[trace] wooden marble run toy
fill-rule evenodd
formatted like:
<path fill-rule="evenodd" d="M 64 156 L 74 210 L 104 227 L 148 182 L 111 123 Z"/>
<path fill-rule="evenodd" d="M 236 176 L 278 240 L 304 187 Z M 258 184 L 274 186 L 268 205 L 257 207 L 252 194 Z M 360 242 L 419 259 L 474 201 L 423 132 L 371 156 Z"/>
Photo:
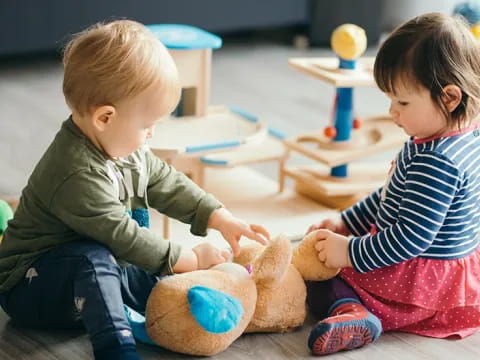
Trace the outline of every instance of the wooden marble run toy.
<path fill-rule="evenodd" d="M 322 131 L 305 134 L 284 141 L 288 149 L 299 153 L 330 168 L 330 173 L 317 166 L 283 167 L 280 178 L 280 190 L 284 187 L 285 176 L 292 177 L 295 181 L 296 190 L 329 206 L 342 209 L 356 202 L 368 192 L 381 185 L 385 179 L 388 168 L 355 164 L 347 165 L 351 162 L 382 151 L 400 147 L 407 138 L 386 115 L 362 120 L 354 118 L 353 105 L 353 87 L 375 86 L 372 74 L 374 58 L 358 59 L 366 49 L 367 40 L 363 29 L 353 24 L 345 24 L 338 27 L 332 34 L 331 45 L 338 58 L 291 58 L 288 64 L 295 69 L 336 86 L 336 95 L 333 112 L 334 123 Z"/>
<path fill-rule="evenodd" d="M 209 106 L 211 75 L 212 51 L 221 47 L 223 41 L 217 36 L 192 26 L 172 24 L 160 24 L 147 26 L 168 49 L 178 68 L 182 90 L 182 95 L 179 105 L 171 117 L 157 125 L 155 134 L 149 141 L 149 145 L 155 154 L 173 165 L 176 169 L 185 173 L 200 186 L 204 186 L 205 171 L 206 167 L 228 167 L 266 161 L 278 161 L 281 169 L 288 153 L 282 142 L 284 135 L 277 131 L 268 127 L 254 115 L 233 106 Z M 168 221 L 165 217 L 164 226 L 164 237 L 168 239 Z"/>

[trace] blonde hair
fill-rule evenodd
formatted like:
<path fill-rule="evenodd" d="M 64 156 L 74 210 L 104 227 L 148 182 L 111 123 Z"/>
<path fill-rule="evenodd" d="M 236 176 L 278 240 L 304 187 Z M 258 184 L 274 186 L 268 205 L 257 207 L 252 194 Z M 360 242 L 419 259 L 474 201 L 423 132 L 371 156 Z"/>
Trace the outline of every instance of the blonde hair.
<path fill-rule="evenodd" d="M 397 80 L 410 82 L 417 86 L 422 86 L 430 91 L 430 95 L 435 104 L 441 109 L 449 124 L 461 126 L 464 121 L 473 119 L 477 116 L 480 109 L 480 46 L 463 19 L 439 13 L 428 13 L 414 18 L 397 28 L 382 45 L 376 57 L 374 68 L 374 76 L 377 84 L 382 91 L 394 93 Z M 462 92 L 461 102 L 453 112 L 449 112 L 442 100 L 443 88 L 450 84 L 458 86 Z"/>
<path fill-rule="evenodd" d="M 64 71 L 63 90 L 67 104 L 71 110 L 83 115 L 89 113 L 95 106 L 110 105 L 115 106 L 121 101 L 133 98 L 155 82 L 160 81 L 161 87 L 167 98 L 165 103 L 172 111 L 178 102 L 181 90 L 176 67 L 166 48 L 160 43 L 146 27 L 137 22 L 129 20 L 119 20 L 108 23 L 98 23 L 75 35 L 65 48 L 63 57 Z"/>

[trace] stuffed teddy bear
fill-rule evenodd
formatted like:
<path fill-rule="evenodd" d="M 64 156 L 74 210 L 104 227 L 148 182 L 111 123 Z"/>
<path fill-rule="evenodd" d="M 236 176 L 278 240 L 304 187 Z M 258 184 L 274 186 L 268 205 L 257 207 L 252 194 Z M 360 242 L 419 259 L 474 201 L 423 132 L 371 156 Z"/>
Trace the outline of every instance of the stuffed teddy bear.
<path fill-rule="evenodd" d="M 334 277 L 340 270 L 326 268 L 318 259 L 315 247 L 316 241 L 314 233 L 305 237 L 299 245 L 292 252 L 291 243 L 285 236 L 279 236 L 267 248 L 255 242 L 242 248 L 241 255 L 234 259 L 234 262 L 246 266 L 253 263 L 253 268 L 268 274 L 267 281 L 259 281 L 254 277 L 257 288 L 257 300 L 255 313 L 245 332 L 286 332 L 302 325 L 306 316 L 306 289 L 304 280 L 324 280 Z"/>
<path fill-rule="evenodd" d="M 214 355 L 224 350 L 244 332 L 286 332 L 302 325 L 306 316 L 306 289 L 304 280 L 326 280 L 336 275 L 339 270 L 326 268 L 318 259 L 314 247 L 316 242 L 314 233 L 310 233 L 292 252 L 291 242 L 284 236 L 278 236 L 266 247 L 257 243 L 252 243 L 243 247 L 240 255 L 231 263 L 220 264 L 209 269 L 174 275 L 165 278 L 158 282 L 149 297 L 146 310 L 146 319 L 127 307 L 126 311 L 134 334 L 141 341 L 158 345 L 176 352 L 194 355 Z"/>

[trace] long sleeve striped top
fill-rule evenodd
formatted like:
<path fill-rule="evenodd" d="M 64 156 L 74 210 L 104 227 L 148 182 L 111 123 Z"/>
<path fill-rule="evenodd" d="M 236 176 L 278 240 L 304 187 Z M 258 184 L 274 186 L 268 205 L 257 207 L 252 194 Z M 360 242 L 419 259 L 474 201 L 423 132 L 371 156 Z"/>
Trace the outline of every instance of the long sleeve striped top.
<path fill-rule="evenodd" d="M 437 259 L 455 259 L 464 257 L 476 249 L 479 242 L 478 234 L 480 227 L 480 132 L 470 129 L 452 136 L 422 140 L 410 139 L 399 153 L 386 184 L 341 214 L 343 220 L 354 236 L 349 242 L 349 253 L 354 269 L 359 272 L 366 272 L 379 268 L 392 265 L 418 256 Z"/>

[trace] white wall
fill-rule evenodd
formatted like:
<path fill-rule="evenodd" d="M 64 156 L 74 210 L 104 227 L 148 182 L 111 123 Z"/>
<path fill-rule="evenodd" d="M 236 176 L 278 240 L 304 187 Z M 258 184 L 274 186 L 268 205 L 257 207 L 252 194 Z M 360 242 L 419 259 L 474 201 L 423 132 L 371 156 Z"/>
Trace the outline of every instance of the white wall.
<path fill-rule="evenodd" d="M 390 30 L 416 15 L 429 12 L 439 12 L 452 13 L 456 4 L 463 2 L 463 0 L 384 0 L 385 2 L 383 10 L 382 28 L 385 30 Z"/>

